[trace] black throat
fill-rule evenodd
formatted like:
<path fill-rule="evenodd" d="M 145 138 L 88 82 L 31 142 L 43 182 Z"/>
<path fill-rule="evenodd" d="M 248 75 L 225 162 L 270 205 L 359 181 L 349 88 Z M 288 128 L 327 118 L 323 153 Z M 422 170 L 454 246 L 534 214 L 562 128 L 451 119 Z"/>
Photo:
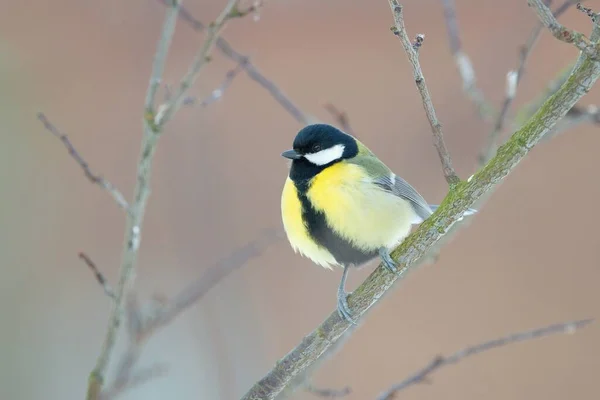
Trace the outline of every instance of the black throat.
<path fill-rule="evenodd" d="M 328 164 L 322 165 L 316 165 L 304 158 L 293 160 L 289 174 L 290 179 L 293 181 L 300 195 L 305 195 L 309 188 L 312 179 L 326 168 L 340 161 L 341 160 L 336 160 Z"/>
<path fill-rule="evenodd" d="M 356 248 L 349 242 L 335 233 L 327 223 L 325 216 L 322 212 L 314 208 L 307 195 L 309 189 L 313 178 L 325 169 L 342 160 L 337 160 L 325 165 L 320 166 L 310 163 L 308 160 L 302 159 L 293 160 L 289 176 L 294 183 L 297 190 L 298 197 L 302 206 L 302 218 L 306 225 L 309 234 L 313 239 L 317 243 L 328 250 L 341 265 L 348 265 L 350 264 L 359 265 L 377 256 L 377 251 L 368 251 L 366 252 Z"/>

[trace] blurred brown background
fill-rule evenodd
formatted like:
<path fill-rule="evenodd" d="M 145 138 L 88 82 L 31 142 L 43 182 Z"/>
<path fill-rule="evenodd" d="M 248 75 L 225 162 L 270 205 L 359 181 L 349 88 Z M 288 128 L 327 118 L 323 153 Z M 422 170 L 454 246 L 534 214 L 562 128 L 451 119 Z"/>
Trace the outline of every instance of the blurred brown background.
<path fill-rule="evenodd" d="M 0 281 L 0 399 L 81 399 L 104 334 L 110 304 L 76 253 L 84 249 L 114 283 L 121 251 L 124 217 L 108 195 L 89 183 L 58 141 L 44 130 L 34 115 L 41 110 L 67 134 L 93 167 L 131 196 L 141 133 L 142 103 L 165 7 L 155 0 L 110 1 L 34 0 L 0 2 L 0 132 L 1 136 Z M 598 127 L 583 125 L 536 148 L 502 185 L 473 221 L 445 248 L 437 264 L 417 270 L 378 305 L 340 353 L 314 375 L 316 387 L 353 387 L 352 399 L 370 399 L 435 356 L 508 333 L 577 318 L 599 317 L 600 241 L 596 208 L 600 198 L 597 174 Z M 280 156 L 301 126 L 262 89 L 242 73 L 219 102 L 206 109 L 186 108 L 179 113 L 160 142 L 154 168 L 151 197 L 144 226 L 137 285 L 145 299 L 157 291 L 170 296 L 209 267 L 268 228 L 280 228 L 279 199 L 288 166 Z M 386 0 L 271 0 L 256 23 L 250 17 L 232 22 L 223 34 L 307 113 L 331 122 L 322 104 L 330 101 L 348 113 L 355 131 L 379 156 L 434 204 L 442 200 L 446 188 L 418 94 L 401 46 L 388 29 L 393 20 Z M 167 364 L 168 374 L 126 394 L 122 399 L 236 399 L 333 310 L 340 272 L 325 271 L 293 253 L 285 239 L 279 241 L 213 289 L 207 296 L 149 342 L 140 365 Z M 595 398 L 598 394 L 596 377 L 600 363 L 599 326 L 595 325 L 572 336 L 556 336 L 494 350 L 438 372 L 430 384 L 414 387 L 402 395 L 408 399 Z M 439 0 L 404 1 L 409 34 L 426 33 L 421 61 L 458 173 L 465 178 L 472 174 L 488 128 L 465 97 L 449 49 Z M 516 65 L 518 46 L 524 42 L 536 21 L 525 0 L 456 1 L 465 50 L 471 55 L 481 88 L 496 105 L 503 99 L 505 73 Z M 544 33 L 531 59 L 515 105 L 530 101 L 578 52 Z M 180 22 L 168 61 L 165 81 L 176 84 L 204 37 Z M 190 93 L 201 98 L 218 86 L 233 63 L 217 53 Z M 216 16 L 226 0 L 185 1 L 194 15 L 207 22 Z M 588 34 L 590 20 L 573 9 L 560 20 Z M 372 269 L 351 273 L 350 287 L 357 285 Z M 600 102 L 600 91 L 594 90 L 582 102 Z M 298 393 L 296 399 L 312 399 L 312 394 Z M 588 1 L 589 6 L 600 8 L 600 1 Z"/>

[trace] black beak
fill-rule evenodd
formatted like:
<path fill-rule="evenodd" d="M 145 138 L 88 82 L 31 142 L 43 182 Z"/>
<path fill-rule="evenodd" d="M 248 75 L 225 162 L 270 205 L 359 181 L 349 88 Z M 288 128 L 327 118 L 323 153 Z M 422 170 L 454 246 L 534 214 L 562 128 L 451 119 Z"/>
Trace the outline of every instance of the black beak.
<path fill-rule="evenodd" d="M 283 152 L 282 155 L 283 157 L 294 160 L 297 159 L 299 159 L 303 156 L 294 150 L 292 149 L 293 150 L 288 150 Z"/>

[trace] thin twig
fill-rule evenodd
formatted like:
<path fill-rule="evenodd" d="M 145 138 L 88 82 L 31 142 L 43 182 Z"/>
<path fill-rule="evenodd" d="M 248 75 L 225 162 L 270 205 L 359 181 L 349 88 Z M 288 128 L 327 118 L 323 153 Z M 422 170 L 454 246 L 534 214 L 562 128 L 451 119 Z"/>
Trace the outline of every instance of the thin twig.
<path fill-rule="evenodd" d="M 265 249 L 275 241 L 282 237 L 283 233 L 279 231 L 268 230 L 258 235 L 259 238 L 238 249 L 225 259 L 220 261 L 209 269 L 199 278 L 191 283 L 177 294 L 169 301 L 160 302 L 155 309 L 143 316 L 139 304 L 134 296 L 130 296 L 126 309 L 127 314 L 129 343 L 118 363 L 115 381 L 108 387 L 102 391 L 102 400 L 108 400 L 132 388 L 135 382 L 131 382 L 140 374 L 135 372 L 135 368 L 147 341 L 156 331 L 167 325 L 185 310 L 198 301 L 227 276 L 244 265 L 250 260 L 264 253 Z"/>
<path fill-rule="evenodd" d="M 325 103 L 324 107 L 331 115 L 337 123 L 342 129 L 342 130 L 351 135 L 356 137 L 355 133 L 351 126 L 348 116 L 346 112 L 338 109 L 334 104 L 330 103 Z"/>
<path fill-rule="evenodd" d="M 591 42 L 585 35 L 577 31 L 570 29 L 559 23 L 554 15 L 542 0 L 528 0 L 528 5 L 533 8 L 538 17 L 545 27 L 551 32 L 554 37 L 563 42 L 572 44 L 584 53 L 585 55 L 593 60 L 598 60 L 599 58 L 596 44 Z"/>
<path fill-rule="evenodd" d="M 544 138 L 544 140 L 548 140 L 564 132 L 572 129 L 575 127 L 585 123 L 590 123 L 597 126 L 600 125 L 600 108 L 594 104 L 586 106 L 574 106 L 567 114 L 564 119 L 559 122 L 552 131 L 548 132 Z"/>
<path fill-rule="evenodd" d="M 240 0 L 228 0 L 227 4 L 221 13 L 214 22 L 209 25 L 206 38 L 200 50 L 196 56 L 179 86 L 169 101 L 161 105 L 154 116 L 153 123 L 158 127 L 162 126 L 171 119 L 174 114 L 182 105 L 187 91 L 194 83 L 201 70 L 207 65 L 210 60 L 212 50 L 228 20 L 247 15 L 250 11 L 241 11 L 237 8 Z"/>
<path fill-rule="evenodd" d="M 79 254 L 79 258 L 82 259 L 94 275 L 97 281 L 103 289 L 106 295 L 114 300 L 116 296 L 113 289 L 105 277 L 100 271 L 95 264 L 87 254 L 80 252 Z"/>
<path fill-rule="evenodd" d="M 463 89 L 467 96 L 474 104 L 481 119 L 485 121 L 491 120 L 494 113 L 494 109 L 486 100 L 483 93 L 476 84 L 476 74 L 469 56 L 462 48 L 456 12 L 456 8 L 454 0 L 441 0 L 444 9 L 444 13 L 449 41 L 450 49 L 463 83 Z"/>
<path fill-rule="evenodd" d="M 243 69 L 243 64 L 237 64 L 235 67 L 227 72 L 224 80 L 219 87 L 213 90 L 210 95 L 206 97 L 197 104 L 203 108 L 208 106 L 219 100 L 230 85 Z M 192 97 L 189 97 L 184 100 L 184 105 L 193 105 L 196 103 L 196 99 Z"/>
<path fill-rule="evenodd" d="M 348 298 L 350 309 L 356 319 L 360 319 L 382 298 L 398 280 L 403 278 L 416 268 L 420 261 L 428 252 L 479 198 L 497 186 L 524 158 L 556 124 L 593 86 L 600 76 L 600 64 L 586 55 L 590 52 L 584 52 L 580 57 L 567 82 L 555 93 L 547 99 L 543 105 L 498 151 L 495 157 L 469 179 L 461 182 L 455 188 L 444 200 L 438 210 L 415 229 L 391 254 L 399 267 L 399 274 L 391 274 L 382 263 Z M 280 359 L 268 373 L 251 387 L 241 400 L 273 400 L 282 392 L 292 390 L 297 383 L 296 378 L 302 376 L 316 364 L 329 355 L 332 348 L 337 348 L 340 340 L 347 337 L 348 332 L 352 331 L 352 325 L 344 319 L 334 310 L 316 329 L 302 339 L 301 343 Z M 591 55 L 596 59 L 600 56 L 600 51 Z"/>
<path fill-rule="evenodd" d="M 317 388 L 311 385 L 307 385 L 305 389 L 308 392 L 316 396 L 323 398 L 329 398 L 331 399 L 336 398 L 340 398 L 348 395 L 352 392 L 350 387 L 345 387 L 341 389 L 331 389 Z"/>
<path fill-rule="evenodd" d="M 44 113 L 40 112 L 36 115 L 47 130 L 61 141 L 69 153 L 70 156 L 76 161 L 83 171 L 87 179 L 94 184 L 96 184 L 108 192 L 113 198 L 119 207 L 123 209 L 127 212 L 129 211 L 129 205 L 121 191 L 117 189 L 114 185 L 105 179 L 100 175 L 94 174 L 85 160 L 75 148 L 69 139 L 66 134 L 64 134 L 53 124 L 49 120 Z"/>
<path fill-rule="evenodd" d="M 578 2 L 576 9 L 586 14 L 591 19 L 594 24 L 598 22 L 598 14 L 594 12 L 591 8 L 589 8 L 582 6 L 582 4 Z"/>
<path fill-rule="evenodd" d="M 151 165 L 160 131 L 155 130 L 153 125 L 150 125 L 148 115 L 153 115 L 152 105 L 157 88 L 162 78 L 161 73 L 165 65 L 169 45 L 175 29 L 179 4 L 179 0 L 172 0 L 169 4 L 153 63 L 153 67 L 145 101 L 145 115 L 144 132 L 141 145 L 142 150 L 139 159 L 137 169 L 137 180 L 132 203 L 129 208 L 130 212 L 127 217 L 125 233 L 125 239 L 119 275 L 119 281 L 115 293 L 115 297 L 102 347 L 94 368 L 89 377 L 87 395 L 87 400 L 98 400 L 105 380 L 106 372 L 114 351 L 118 332 L 123 320 L 124 304 L 127 299 L 135 277 L 135 269 L 141 237 L 141 229 L 150 190 L 149 186 L 151 173 Z"/>
<path fill-rule="evenodd" d="M 406 52 L 413 69 L 414 79 L 422 99 L 425 112 L 430 123 L 434 139 L 434 144 L 441 162 L 446 180 L 451 187 L 460 182 L 460 181 L 452 165 L 451 158 L 445 144 L 441 124 L 438 119 L 420 66 L 418 55 L 418 49 L 421 47 L 424 37 L 423 35 L 417 35 L 414 43 L 410 40 L 405 27 L 403 17 L 403 7 L 399 4 L 397 0 L 389 0 L 390 6 L 394 15 L 395 25 L 391 31 L 398 37 L 399 37 Z"/>
<path fill-rule="evenodd" d="M 457 363 L 468 357 L 490 350 L 500 347 L 519 342 L 526 341 L 557 334 L 571 334 L 580 329 L 590 324 L 594 320 L 590 319 L 555 324 L 545 327 L 513 334 L 497 339 L 486 342 L 460 350 L 447 357 L 439 356 L 435 358 L 425 367 L 416 373 L 399 383 L 394 385 L 378 397 L 378 400 L 392 400 L 398 392 L 412 385 L 426 381 L 432 373 L 441 368 L 448 365 Z"/>
<path fill-rule="evenodd" d="M 504 128 L 505 121 L 509 110 L 515 98 L 518 87 L 521 82 L 527 62 L 535 46 L 544 27 L 542 23 L 538 21 L 527 40 L 520 50 L 517 68 L 508 72 L 506 80 L 506 88 L 505 97 L 493 128 L 486 140 L 486 143 L 481 152 L 479 160 L 481 165 L 485 164 L 492 156 L 497 146 L 498 139 Z M 571 7 L 577 1 L 569 0 L 565 0 L 553 13 L 555 18 L 559 17 Z M 546 0 L 546 6 L 550 6 L 553 0 Z"/>
<path fill-rule="evenodd" d="M 269 79 L 250 61 L 248 57 L 236 51 L 226 39 L 219 37 L 216 42 L 216 47 L 226 56 L 242 66 L 248 76 L 261 86 L 297 121 L 304 126 L 313 123 L 316 119 L 302 111 L 274 82 Z M 206 26 L 200 20 L 196 18 L 184 7 L 180 7 L 179 16 L 183 20 L 197 32 L 203 32 Z M 163 4 L 167 4 L 168 0 L 157 0 Z"/>

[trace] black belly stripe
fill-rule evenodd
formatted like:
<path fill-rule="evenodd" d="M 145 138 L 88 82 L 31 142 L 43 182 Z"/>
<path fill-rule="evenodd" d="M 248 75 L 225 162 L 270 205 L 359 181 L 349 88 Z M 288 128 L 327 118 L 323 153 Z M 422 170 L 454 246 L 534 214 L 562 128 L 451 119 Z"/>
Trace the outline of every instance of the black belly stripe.
<path fill-rule="evenodd" d="M 308 198 L 305 191 L 297 190 L 302 207 L 303 219 L 307 225 L 309 234 L 318 244 L 325 248 L 333 255 L 337 262 L 343 265 L 360 265 L 374 258 L 378 255 L 378 251 L 367 252 L 357 249 L 348 241 L 341 237 L 334 231 L 329 226 L 326 221 L 325 216 L 322 212 L 316 210 Z"/>

